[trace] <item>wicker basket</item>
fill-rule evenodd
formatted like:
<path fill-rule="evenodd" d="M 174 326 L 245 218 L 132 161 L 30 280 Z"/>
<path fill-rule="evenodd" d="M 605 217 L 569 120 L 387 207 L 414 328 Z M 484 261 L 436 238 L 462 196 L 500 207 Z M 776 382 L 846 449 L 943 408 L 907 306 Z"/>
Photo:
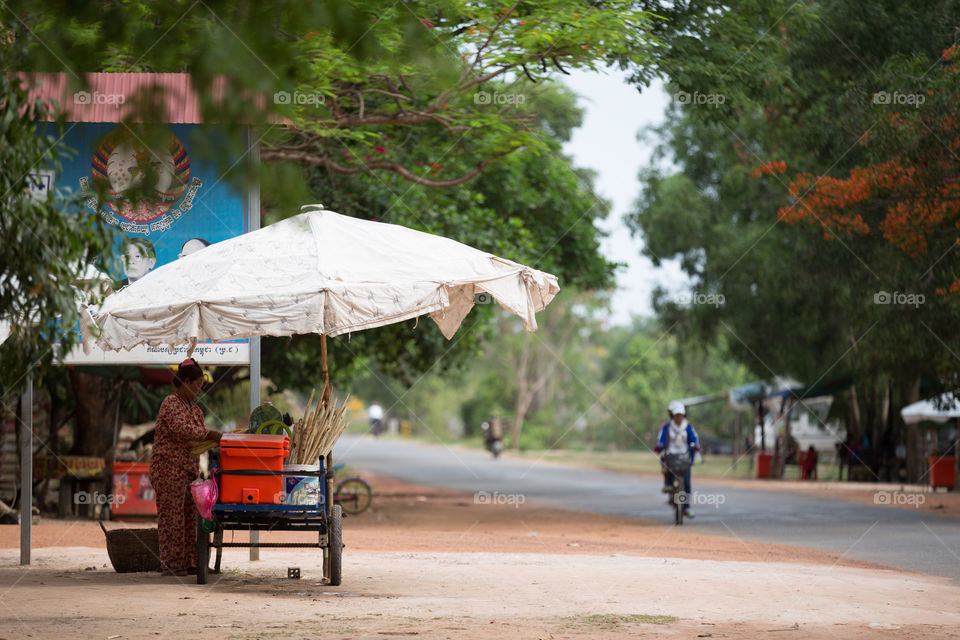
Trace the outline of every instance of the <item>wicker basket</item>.
<path fill-rule="evenodd" d="M 106 537 L 107 550 L 115 571 L 119 573 L 134 572 L 157 572 L 161 570 L 158 543 L 158 532 L 156 528 L 123 529 L 107 530 L 101 521 L 100 525 Z"/>

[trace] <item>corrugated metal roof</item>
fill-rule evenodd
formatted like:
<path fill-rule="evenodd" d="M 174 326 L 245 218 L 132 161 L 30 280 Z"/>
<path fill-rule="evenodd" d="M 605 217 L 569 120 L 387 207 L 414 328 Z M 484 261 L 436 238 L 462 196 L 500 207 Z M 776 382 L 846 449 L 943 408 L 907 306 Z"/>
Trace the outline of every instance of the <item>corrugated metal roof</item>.
<path fill-rule="evenodd" d="M 133 111 L 136 100 L 148 99 L 153 91 L 157 91 L 158 106 L 163 116 L 158 121 L 173 124 L 202 124 L 200 102 L 192 86 L 190 75 L 181 73 L 87 73 L 88 87 L 85 91 L 74 91 L 70 86 L 70 77 L 65 73 L 19 73 L 18 75 L 27 87 L 30 99 L 39 99 L 47 103 L 56 101 L 69 122 L 120 122 Z M 212 91 L 214 96 L 223 95 L 224 77 L 216 77 L 213 83 Z"/>

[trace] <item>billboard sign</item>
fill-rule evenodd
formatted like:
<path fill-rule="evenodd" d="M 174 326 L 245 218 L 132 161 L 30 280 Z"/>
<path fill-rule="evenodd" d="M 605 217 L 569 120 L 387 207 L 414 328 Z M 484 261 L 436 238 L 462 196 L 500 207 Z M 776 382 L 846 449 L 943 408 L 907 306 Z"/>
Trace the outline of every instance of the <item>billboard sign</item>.
<path fill-rule="evenodd" d="M 78 152 L 70 161 L 64 161 L 55 186 L 87 194 L 86 207 L 120 230 L 124 244 L 116 249 L 124 254 L 123 273 L 110 274 L 117 287 L 125 286 L 147 275 L 154 269 L 218 242 L 247 232 L 248 197 L 237 185 L 238 181 L 222 175 L 217 165 L 203 162 L 191 153 L 190 139 L 204 125 L 188 124 L 151 125 L 150 143 L 140 133 L 123 123 L 71 123 L 62 143 Z M 86 350 L 79 346 L 64 360 L 65 364 L 171 364 L 183 360 L 187 345 L 174 348 L 139 346 L 130 351 L 105 351 L 89 343 Z M 247 340 L 198 344 L 193 355 L 204 365 L 249 363 L 249 348 Z M 242 157 L 225 163 L 239 173 L 246 169 Z M 96 193 L 103 190 L 111 197 L 98 211 Z M 151 185 L 145 193 L 144 184 Z"/>

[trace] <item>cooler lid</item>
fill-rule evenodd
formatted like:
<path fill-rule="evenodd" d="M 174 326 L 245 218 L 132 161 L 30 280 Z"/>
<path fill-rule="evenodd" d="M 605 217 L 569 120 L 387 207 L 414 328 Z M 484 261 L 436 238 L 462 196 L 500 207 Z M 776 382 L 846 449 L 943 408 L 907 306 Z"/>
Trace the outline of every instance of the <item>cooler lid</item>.
<path fill-rule="evenodd" d="M 277 449 L 289 449 L 289 438 L 285 435 L 261 434 L 239 433 L 226 433 L 221 437 L 220 444 L 220 448 L 254 448 Z"/>

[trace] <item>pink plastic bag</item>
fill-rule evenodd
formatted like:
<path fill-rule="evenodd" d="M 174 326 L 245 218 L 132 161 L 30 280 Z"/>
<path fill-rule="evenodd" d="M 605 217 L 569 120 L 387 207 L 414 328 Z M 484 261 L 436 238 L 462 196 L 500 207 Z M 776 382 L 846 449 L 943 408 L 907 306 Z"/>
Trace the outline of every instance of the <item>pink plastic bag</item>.
<path fill-rule="evenodd" d="M 207 520 L 212 520 L 212 508 L 216 504 L 218 497 L 218 488 L 215 480 L 212 478 L 207 480 L 195 480 L 190 486 L 191 492 L 199 512 L 202 517 Z"/>

